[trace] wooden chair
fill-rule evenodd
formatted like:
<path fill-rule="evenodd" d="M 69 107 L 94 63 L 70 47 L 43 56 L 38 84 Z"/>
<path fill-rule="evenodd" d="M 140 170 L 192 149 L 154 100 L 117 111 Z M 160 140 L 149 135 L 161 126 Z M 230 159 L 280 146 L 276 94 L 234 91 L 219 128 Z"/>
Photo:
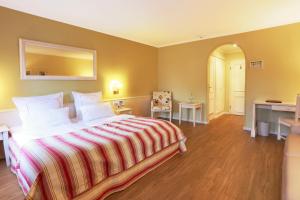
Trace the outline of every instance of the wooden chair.
<path fill-rule="evenodd" d="M 296 105 L 295 118 L 279 118 L 278 121 L 278 125 L 277 138 L 278 140 L 285 139 L 285 137 L 281 135 L 281 125 L 288 126 L 286 127 L 292 128 L 294 126 L 300 126 L 300 120 L 299 122 L 300 114 L 300 94 L 298 94 L 296 100 Z"/>
<path fill-rule="evenodd" d="M 172 117 L 172 95 L 170 91 L 163 91 L 157 92 L 159 91 L 154 91 L 153 93 L 153 97 L 151 101 L 151 115 L 152 119 L 154 117 L 154 113 L 169 113 L 169 121 L 171 121 Z"/>

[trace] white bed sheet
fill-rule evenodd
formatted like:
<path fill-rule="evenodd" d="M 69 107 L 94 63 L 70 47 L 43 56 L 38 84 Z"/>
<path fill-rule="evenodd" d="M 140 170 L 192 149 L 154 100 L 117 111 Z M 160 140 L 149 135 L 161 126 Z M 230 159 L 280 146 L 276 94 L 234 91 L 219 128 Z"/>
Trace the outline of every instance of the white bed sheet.
<path fill-rule="evenodd" d="M 118 121 L 134 117 L 134 115 L 116 115 L 116 116 L 105 118 L 98 119 L 88 122 L 87 122 L 72 120 L 72 123 L 67 124 L 53 127 L 51 128 L 40 129 L 35 131 L 31 130 L 25 130 L 21 128 L 23 127 L 14 127 L 10 128 L 11 134 L 12 132 L 12 137 L 17 144 L 19 148 L 20 148 L 28 142 L 34 139 L 36 139 L 48 137 L 56 135 L 59 135 L 67 133 L 92 126 L 95 126 L 114 121 Z"/>

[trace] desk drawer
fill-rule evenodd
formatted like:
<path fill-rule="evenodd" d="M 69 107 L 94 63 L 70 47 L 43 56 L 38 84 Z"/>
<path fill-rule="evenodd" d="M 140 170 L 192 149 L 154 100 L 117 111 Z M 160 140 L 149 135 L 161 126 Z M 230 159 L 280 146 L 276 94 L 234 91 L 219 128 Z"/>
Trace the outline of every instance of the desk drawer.
<path fill-rule="evenodd" d="M 272 110 L 279 111 L 294 112 L 296 111 L 296 107 L 294 106 L 288 106 L 276 105 L 272 105 Z"/>

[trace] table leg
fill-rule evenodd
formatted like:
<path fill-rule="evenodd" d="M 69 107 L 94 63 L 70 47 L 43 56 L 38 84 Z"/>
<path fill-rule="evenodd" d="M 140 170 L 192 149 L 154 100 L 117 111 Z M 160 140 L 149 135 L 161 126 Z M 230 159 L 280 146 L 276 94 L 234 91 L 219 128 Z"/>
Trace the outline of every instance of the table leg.
<path fill-rule="evenodd" d="M 179 124 L 181 124 L 181 120 L 182 110 L 181 105 L 179 105 Z"/>
<path fill-rule="evenodd" d="M 193 125 L 195 128 L 196 115 L 196 108 L 193 108 Z"/>
<path fill-rule="evenodd" d="M 199 107 L 200 117 L 199 119 L 201 124 L 202 120 L 202 104 L 200 108 Z"/>

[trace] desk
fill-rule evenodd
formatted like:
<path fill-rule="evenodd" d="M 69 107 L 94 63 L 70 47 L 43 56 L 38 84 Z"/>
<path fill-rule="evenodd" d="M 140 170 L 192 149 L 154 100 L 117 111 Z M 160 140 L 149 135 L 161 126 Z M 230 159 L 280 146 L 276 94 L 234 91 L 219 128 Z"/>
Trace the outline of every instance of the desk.
<path fill-rule="evenodd" d="M 179 105 L 179 124 L 181 124 L 182 112 L 182 108 L 191 109 L 192 109 L 193 113 L 193 125 L 195 128 L 196 118 L 196 109 L 200 109 L 200 122 L 202 119 L 202 104 L 200 103 L 192 103 L 184 102 L 180 102 Z"/>
<path fill-rule="evenodd" d="M 257 108 L 270 110 L 274 111 L 289 112 L 295 112 L 296 110 L 296 104 L 294 103 L 282 102 L 284 103 L 270 103 L 262 101 L 254 101 L 253 104 L 252 124 L 251 133 L 251 137 L 255 137 L 256 135 L 256 110 Z"/>

